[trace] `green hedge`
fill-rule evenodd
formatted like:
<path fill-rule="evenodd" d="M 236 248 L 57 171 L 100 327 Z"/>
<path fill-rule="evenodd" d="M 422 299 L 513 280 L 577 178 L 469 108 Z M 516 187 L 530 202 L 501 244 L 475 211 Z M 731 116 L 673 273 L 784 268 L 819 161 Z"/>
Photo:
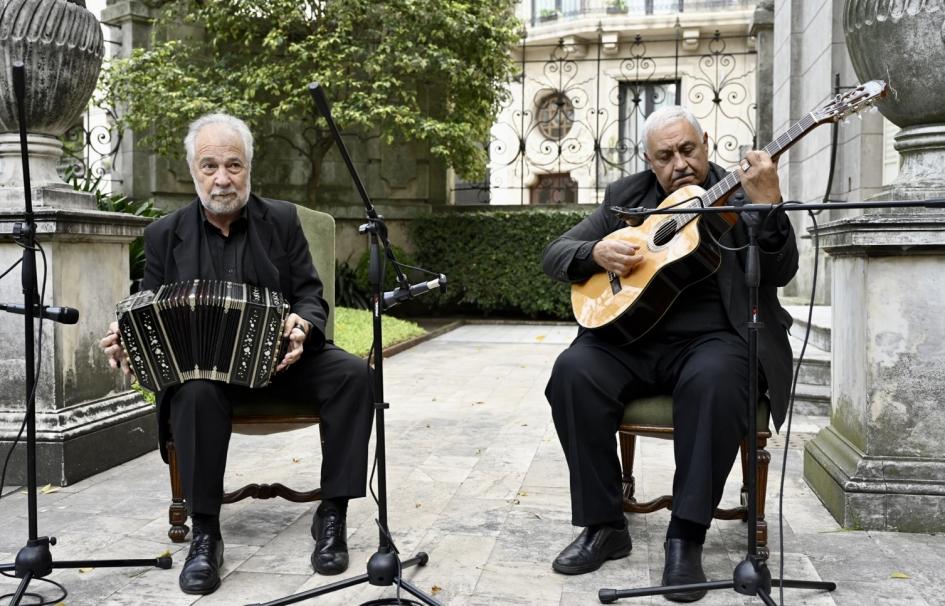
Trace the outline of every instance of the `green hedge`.
<path fill-rule="evenodd" d="M 547 244 L 592 212 L 593 208 L 583 209 L 545 209 L 464 211 L 444 209 L 429 216 L 415 219 L 410 223 L 410 235 L 415 248 L 415 256 L 420 266 L 446 274 L 450 283 L 447 294 L 436 296 L 436 307 L 441 310 L 473 313 L 513 315 L 539 319 L 572 319 L 569 286 L 546 277 L 541 267 L 541 255 Z"/>

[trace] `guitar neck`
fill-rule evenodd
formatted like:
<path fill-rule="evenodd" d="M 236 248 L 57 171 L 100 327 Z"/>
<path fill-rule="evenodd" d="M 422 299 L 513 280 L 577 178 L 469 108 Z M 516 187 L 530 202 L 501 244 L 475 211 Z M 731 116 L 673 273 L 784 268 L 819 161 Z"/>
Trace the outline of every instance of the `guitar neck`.
<path fill-rule="evenodd" d="M 807 133 L 818 125 L 813 115 L 809 113 L 793 124 L 790 128 L 768 144 L 764 149 L 774 160 L 790 147 Z M 703 198 L 703 205 L 708 206 L 713 206 L 721 203 L 740 183 L 738 176 L 735 172 L 730 172 L 723 179 L 707 190 Z"/>

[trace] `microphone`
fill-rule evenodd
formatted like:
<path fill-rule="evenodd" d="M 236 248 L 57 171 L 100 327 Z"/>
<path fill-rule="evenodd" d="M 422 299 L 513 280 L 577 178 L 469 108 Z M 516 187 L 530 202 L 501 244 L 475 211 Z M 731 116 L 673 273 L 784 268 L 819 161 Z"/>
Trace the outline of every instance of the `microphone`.
<path fill-rule="evenodd" d="M 34 308 L 33 316 L 49 319 L 64 324 L 76 324 L 79 318 L 79 312 L 77 309 L 68 307 L 57 307 L 43 306 L 40 312 L 38 304 Z M 26 313 L 26 309 L 24 305 L 20 304 L 6 304 L 0 303 L 0 310 L 22 315 Z"/>
<path fill-rule="evenodd" d="M 618 206 L 611 206 L 610 208 L 620 219 L 625 221 L 630 227 L 636 227 L 642 224 L 648 216 L 650 209 L 642 208 L 630 208 Z"/>
<path fill-rule="evenodd" d="M 409 288 L 398 287 L 392 291 L 385 292 L 383 295 L 383 304 L 386 309 L 406 299 L 415 297 L 431 290 L 442 287 L 445 292 L 448 278 L 441 273 L 437 279 L 419 283 L 409 286 Z"/>

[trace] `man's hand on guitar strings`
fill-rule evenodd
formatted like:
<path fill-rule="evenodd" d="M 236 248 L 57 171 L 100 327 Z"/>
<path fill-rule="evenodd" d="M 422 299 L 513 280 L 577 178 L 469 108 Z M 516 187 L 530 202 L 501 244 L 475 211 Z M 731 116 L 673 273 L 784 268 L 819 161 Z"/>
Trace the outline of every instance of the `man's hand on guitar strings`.
<path fill-rule="evenodd" d="M 761 204 L 773 204 L 781 201 L 781 195 L 777 170 L 777 162 L 773 160 L 767 152 L 757 150 L 753 150 L 746 153 L 744 159 L 740 162 L 736 172 L 747 197 L 754 203 Z"/>
<path fill-rule="evenodd" d="M 622 240 L 604 239 L 596 243 L 592 250 L 592 258 L 598 265 L 607 271 L 623 276 L 629 275 L 633 268 L 643 261 L 643 255 L 638 253 L 638 247 Z"/>

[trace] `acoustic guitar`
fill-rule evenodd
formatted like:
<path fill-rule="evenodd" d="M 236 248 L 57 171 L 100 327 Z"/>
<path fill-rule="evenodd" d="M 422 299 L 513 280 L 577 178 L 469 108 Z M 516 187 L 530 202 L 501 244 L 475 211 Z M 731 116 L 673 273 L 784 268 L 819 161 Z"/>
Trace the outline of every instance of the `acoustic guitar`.
<path fill-rule="evenodd" d="M 643 260 L 626 277 L 610 272 L 600 272 L 583 282 L 572 284 L 571 298 L 574 315 L 581 326 L 599 331 L 610 339 L 628 343 L 640 338 L 660 320 L 685 288 L 713 274 L 721 265 L 721 255 L 716 242 L 738 219 L 734 213 L 712 214 L 682 213 L 649 216 L 638 226 L 619 229 L 603 238 L 621 240 L 638 247 L 643 253 Z M 870 105 L 877 99 L 887 94 L 886 82 L 874 80 L 833 98 L 823 106 L 807 114 L 763 149 L 774 159 L 818 125 L 837 121 Z M 739 185 L 737 174 L 731 173 L 707 190 L 691 185 L 676 190 L 660 204 L 659 208 L 676 207 L 682 209 L 721 205 Z"/>

